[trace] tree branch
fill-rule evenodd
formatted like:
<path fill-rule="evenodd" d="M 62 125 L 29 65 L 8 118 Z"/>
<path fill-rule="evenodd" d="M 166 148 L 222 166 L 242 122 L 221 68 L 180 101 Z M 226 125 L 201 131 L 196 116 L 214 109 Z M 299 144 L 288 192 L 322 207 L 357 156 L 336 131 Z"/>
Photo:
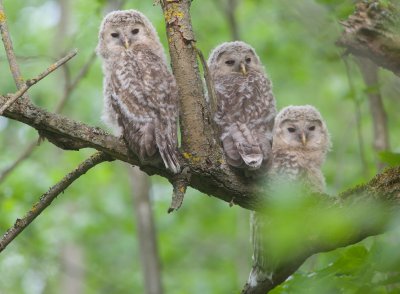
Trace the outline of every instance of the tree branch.
<path fill-rule="evenodd" d="M 346 48 L 348 52 L 358 56 L 369 58 L 378 65 L 391 71 L 397 75 L 400 75 L 400 25 L 399 8 L 394 4 L 383 4 L 378 1 L 370 1 L 358 1 L 356 5 L 356 10 L 346 21 L 340 22 L 343 26 L 344 30 L 340 38 L 337 42 L 337 45 Z"/>
<path fill-rule="evenodd" d="M 73 80 L 66 84 L 66 86 L 62 97 L 57 105 L 55 109 L 55 113 L 60 113 L 64 107 L 67 101 L 80 82 L 86 75 L 90 69 L 96 59 L 96 53 L 94 50 L 91 55 L 89 57 L 87 61 Z"/>
<path fill-rule="evenodd" d="M 10 37 L 6 19 L 6 15 L 4 11 L 3 4 L 3 0 L 0 0 L 0 31 L 2 38 L 8 61 L 13 78 L 16 84 L 18 89 L 19 89 L 24 85 L 24 81 L 21 74 L 17 61 L 13 48 L 11 37 Z"/>
<path fill-rule="evenodd" d="M 285 259 L 283 258 L 279 260 L 274 259 L 275 263 L 273 267 L 261 282 L 255 283 L 250 279 L 244 287 L 241 294 L 264 294 L 282 283 L 300 267 L 306 259 L 314 254 L 328 251 L 357 243 L 368 237 L 383 233 L 389 229 L 387 225 L 395 212 L 397 214 L 400 207 L 400 167 L 396 167 L 376 176 L 368 183 L 346 191 L 336 198 L 325 198 L 326 205 L 321 207 L 330 211 L 331 209 L 336 211 L 338 215 L 347 215 L 352 212 L 356 212 L 360 210 L 360 206 L 370 202 L 371 207 L 362 214 L 362 220 L 357 223 L 350 217 L 348 221 L 349 230 L 342 236 L 317 236 L 318 232 L 314 232 L 313 228 L 306 230 L 302 237 L 305 240 L 298 240 L 291 245 L 291 251 Z M 304 222 L 304 228 L 309 222 L 305 219 L 298 219 L 299 223 Z M 269 252 L 273 256 L 275 252 Z"/>
<path fill-rule="evenodd" d="M 75 49 L 64 57 L 59 60 L 55 63 L 50 66 L 43 72 L 36 77 L 32 79 L 28 80 L 22 85 L 20 85 L 20 87 L 18 91 L 12 95 L 11 96 L 7 95 L 8 99 L 0 108 L 0 115 L 2 115 L 5 110 L 19 98 L 24 95 L 24 93 L 28 91 L 28 89 L 37 83 L 51 73 L 68 61 L 72 58 L 77 54 L 77 50 Z"/>
<path fill-rule="evenodd" d="M 94 61 L 96 56 L 94 51 L 77 75 L 74 80 L 70 81 L 69 78 L 66 85 L 65 90 L 62 97 L 58 103 L 55 109 L 55 113 L 60 113 L 73 92 L 76 88 L 79 83 L 86 75 Z M 27 158 L 28 158 L 38 145 L 37 139 L 30 143 L 17 159 L 9 166 L 0 172 L 0 183 L 5 180 L 6 177 L 21 163 Z"/>
<path fill-rule="evenodd" d="M 180 122 L 182 145 L 184 156 L 187 160 L 199 166 L 204 165 L 211 154 L 215 151 L 220 152 L 216 145 L 212 128 L 211 117 L 207 107 L 202 82 L 199 71 L 199 66 L 197 62 L 197 52 L 195 48 L 195 38 L 192 27 L 189 9 L 191 0 L 179 0 L 177 1 L 162 1 L 162 5 L 168 36 L 172 67 L 177 83 L 179 92 L 180 112 Z"/>
<path fill-rule="evenodd" d="M 61 115 L 50 113 L 30 103 L 19 103 L 18 101 L 4 112 L 4 116 L 24 123 L 36 129 L 58 147 L 68 150 L 78 150 L 82 148 L 93 148 L 97 150 L 102 151 L 117 159 L 127 162 L 133 165 L 138 165 L 143 170 L 150 175 L 157 174 L 166 177 L 171 181 L 175 178 L 164 167 L 147 164 L 142 164 L 134 154 L 129 153 L 124 141 L 111 135 L 99 128 L 95 128 L 67 118 Z M 261 199 L 258 195 L 263 192 L 263 188 L 236 173 L 230 169 L 225 165 L 222 169 L 220 162 L 213 163 L 208 161 L 206 168 L 199 168 L 196 162 L 193 165 L 189 162 L 191 174 L 189 185 L 206 194 L 212 195 L 228 202 L 234 201 L 237 204 L 247 208 L 256 207 Z M 0 96 L 0 104 L 4 103 L 5 98 Z"/>
<path fill-rule="evenodd" d="M 27 158 L 28 158 L 30 154 L 34 151 L 38 144 L 38 143 L 37 139 L 36 141 L 32 141 L 26 148 L 22 154 L 9 166 L 4 169 L 0 174 L 0 184 L 17 166 Z"/>
<path fill-rule="evenodd" d="M 384 151 L 390 149 L 389 142 L 389 134 L 387 124 L 387 118 L 382 99 L 379 88 L 378 73 L 378 68 L 373 62 L 368 59 L 359 57 L 357 61 L 365 83 L 367 87 L 367 93 L 369 104 L 370 111 L 373 123 L 373 145 L 376 152 Z M 378 160 L 377 161 L 377 166 L 380 171 L 386 165 Z"/>
<path fill-rule="evenodd" d="M 101 152 L 97 152 L 89 158 L 80 164 L 75 170 L 71 172 L 67 175 L 58 183 L 49 189 L 49 191 L 42 195 L 40 199 L 28 212 L 22 219 L 17 219 L 13 227 L 8 230 L 3 236 L 0 240 L 0 252 L 2 252 L 12 240 L 18 236 L 26 227 L 50 205 L 55 198 L 67 188 L 77 179 L 84 174 L 90 169 L 100 163 L 105 161 L 109 161 L 113 160 L 110 156 L 106 154 Z"/>

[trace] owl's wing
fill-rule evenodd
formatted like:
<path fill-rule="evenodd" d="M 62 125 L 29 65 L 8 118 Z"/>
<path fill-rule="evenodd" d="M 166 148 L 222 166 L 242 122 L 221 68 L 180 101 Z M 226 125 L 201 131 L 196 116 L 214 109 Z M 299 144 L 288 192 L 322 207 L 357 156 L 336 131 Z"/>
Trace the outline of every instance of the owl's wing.
<path fill-rule="evenodd" d="M 174 77 L 169 71 L 163 60 L 149 49 L 138 49 L 136 53 L 129 61 L 129 65 L 127 65 L 121 70 L 119 75 L 115 74 L 116 84 L 120 86 L 115 90 L 118 92 L 123 103 L 121 108 L 122 112 L 127 108 L 132 110 L 128 112 L 129 121 L 136 122 L 128 125 L 133 130 L 127 130 L 129 140 L 133 141 L 136 147 L 139 142 L 138 149 L 141 154 L 144 150 L 153 152 L 156 147 L 166 167 L 174 173 L 178 173 L 180 170 L 177 147 L 178 143 L 177 138 L 177 127 L 176 122 L 178 114 L 178 95 Z"/>
<path fill-rule="evenodd" d="M 251 113 L 257 117 L 254 120 L 254 127 L 253 127 L 255 134 L 253 135 L 257 138 L 263 153 L 264 158 L 264 162 L 266 162 L 270 159 L 271 155 L 272 139 L 272 132 L 274 124 L 274 120 L 277 113 L 276 107 L 276 103 L 275 98 L 272 92 L 272 85 L 269 79 L 262 73 L 255 73 L 256 78 L 255 78 L 250 81 L 251 87 L 254 91 L 254 95 L 258 99 L 254 99 L 252 107 L 254 107 L 254 111 Z"/>
<path fill-rule="evenodd" d="M 178 146 L 177 133 L 178 93 L 174 78 L 168 71 L 166 77 L 169 87 L 169 91 L 162 91 L 158 93 L 158 97 L 163 101 L 162 105 L 165 106 L 158 109 L 156 124 L 156 130 L 155 134 L 156 138 L 156 142 L 158 149 L 166 167 L 174 173 L 180 173 L 180 167 L 177 146 Z"/>
<path fill-rule="evenodd" d="M 260 146 L 256 139 L 251 133 L 246 123 L 236 122 L 236 124 L 232 124 L 230 128 L 230 133 L 234 146 L 240 155 L 245 164 L 251 169 L 257 169 L 260 167 L 263 160 L 263 154 L 261 150 Z"/>
<path fill-rule="evenodd" d="M 251 121 L 247 117 L 247 112 L 251 109 L 244 109 L 244 101 L 252 102 L 251 95 L 247 87 L 243 87 L 244 80 L 232 80 L 225 77 L 215 80 L 216 88 L 216 92 L 218 100 L 218 110 L 215 116 L 215 120 L 221 129 L 221 137 L 228 164 L 236 167 L 240 167 L 244 166 L 250 169 L 259 169 L 263 160 L 263 154 L 257 139 L 253 134 L 250 125 Z"/>
<path fill-rule="evenodd" d="M 121 102 L 118 96 L 115 94 L 111 96 L 111 104 L 118 118 L 118 122 L 122 129 L 122 133 L 124 138 L 128 145 L 129 149 L 133 151 L 143 161 L 154 156 L 157 150 L 155 142 L 154 133 L 155 128 L 154 123 L 150 118 L 134 116 L 128 110 Z"/>
<path fill-rule="evenodd" d="M 134 54 L 128 55 L 117 64 L 111 78 L 111 82 L 113 90 L 113 106 L 119 115 L 119 123 L 122 125 L 124 137 L 128 144 L 129 148 L 135 152 L 142 160 L 155 155 L 158 151 L 166 167 L 174 173 L 178 173 L 180 169 L 178 157 L 177 142 L 177 128 L 176 124 L 178 112 L 177 105 L 178 96 L 174 78 L 161 58 L 155 54 L 150 49 L 136 50 Z"/>

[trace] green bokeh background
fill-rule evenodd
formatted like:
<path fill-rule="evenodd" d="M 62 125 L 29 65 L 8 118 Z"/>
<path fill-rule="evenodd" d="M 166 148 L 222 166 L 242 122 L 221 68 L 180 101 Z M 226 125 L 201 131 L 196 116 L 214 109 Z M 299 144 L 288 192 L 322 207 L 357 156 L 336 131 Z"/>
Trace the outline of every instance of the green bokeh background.
<path fill-rule="evenodd" d="M 349 76 L 341 56 L 343 51 L 334 44 L 341 32 L 338 20 L 346 18 L 354 9 L 353 1 L 273 0 L 244 0 L 239 2 L 236 14 L 241 39 L 249 43 L 256 49 L 273 83 L 278 109 L 288 105 L 311 104 L 318 108 L 327 122 L 334 145 L 323 168 L 330 194 L 334 194 L 366 181 L 377 173 L 376 164 L 377 156 L 372 147 L 373 133 L 365 86 L 353 60 L 348 58 Z M 26 230 L 0 255 L 0 293 L 60 293 L 64 275 L 68 275 L 60 261 L 65 247 L 78 246 L 83 254 L 84 293 L 143 293 L 143 283 L 133 211 L 132 191 L 127 164 L 113 162 L 99 165 L 75 182 Z M 183 207 L 176 213 L 167 215 L 171 192 L 170 183 L 159 177 L 152 177 L 152 196 L 165 293 L 239 293 L 251 268 L 251 252 L 249 238 L 249 212 L 189 188 Z M 59 25 L 61 7 L 58 1 L 36 0 L 4 0 L 10 31 L 24 78 L 34 77 L 64 53 L 74 48 L 78 49 L 78 55 L 68 63 L 68 72 L 74 78 L 96 48 L 98 30 L 107 1 L 85 0 L 70 0 L 68 6 L 69 20 L 62 38 Z M 398 278 L 400 255 L 395 245 L 400 241 L 399 235 L 395 230 L 384 236 L 369 239 L 357 245 L 316 256 L 274 293 L 398 293 L 392 283 L 381 284 L 391 278 Z M 2 233 L 28 210 L 44 192 L 91 154 L 94 150 L 62 151 L 45 140 L 0 186 L 0 228 Z M 100 63 L 97 59 L 86 77 L 81 81 L 62 112 L 66 116 L 94 126 L 105 127 L 100 118 L 102 110 L 102 76 Z M 191 13 L 198 46 L 207 55 L 219 43 L 231 40 L 230 28 L 218 0 L 194 0 Z M 18 122 L 0 117 L 0 170 L 10 165 L 37 135 L 36 131 Z M 400 119 L 399 80 L 392 73 L 380 70 L 380 87 L 388 117 L 392 151 L 399 152 L 400 141 L 399 130 Z M 64 90 L 65 71 L 60 69 L 29 90 L 29 94 L 34 103 L 48 110 L 54 110 Z M 146 14 L 154 24 L 166 49 L 166 35 L 161 8 L 147 1 L 126 1 L 124 8 L 135 8 Z M 2 48 L 0 54 L 0 94 L 16 92 L 5 55 Z M 362 164 L 357 134 L 356 103 L 360 108 L 360 119 L 366 167 Z M 364 286 L 372 292 L 361 292 Z"/>

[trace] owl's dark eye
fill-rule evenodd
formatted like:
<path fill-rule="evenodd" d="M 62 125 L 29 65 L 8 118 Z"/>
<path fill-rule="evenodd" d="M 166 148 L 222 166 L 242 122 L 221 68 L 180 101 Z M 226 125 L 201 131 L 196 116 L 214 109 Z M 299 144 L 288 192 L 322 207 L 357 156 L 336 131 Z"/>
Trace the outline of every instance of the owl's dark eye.
<path fill-rule="evenodd" d="M 235 61 L 233 60 L 229 60 L 225 61 L 225 65 L 226 64 L 231 66 L 234 65 Z"/>
<path fill-rule="evenodd" d="M 251 62 L 251 58 L 247 58 L 245 59 L 246 63 L 250 63 Z"/>
<path fill-rule="evenodd" d="M 294 133 L 296 130 L 295 128 L 291 127 L 287 128 L 287 129 L 290 133 Z"/>
<path fill-rule="evenodd" d="M 114 38 L 118 38 L 119 37 L 119 33 L 111 33 L 111 36 Z"/>
<path fill-rule="evenodd" d="M 137 29 L 134 29 L 130 32 L 134 35 L 135 35 L 139 33 L 139 29 L 135 28 Z"/>
<path fill-rule="evenodd" d="M 310 131 L 314 131 L 315 130 L 315 126 L 311 126 L 307 129 Z"/>

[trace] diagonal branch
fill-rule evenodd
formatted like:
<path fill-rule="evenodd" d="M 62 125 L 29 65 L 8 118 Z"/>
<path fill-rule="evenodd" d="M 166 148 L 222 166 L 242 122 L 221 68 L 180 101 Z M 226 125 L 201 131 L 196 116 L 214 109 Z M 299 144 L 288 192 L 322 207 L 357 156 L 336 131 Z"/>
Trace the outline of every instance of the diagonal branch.
<path fill-rule="evenodd" d="M 68 54 L 64 57 L 59 60 L 55 63 L 50 66 L 43 72 L 36 77 L 32 79 L 28 80 L 23 84 L 22 84 L 17 92 L 10 96 L 8 94 L 6 97 L 8 96 L 8 100 L 0 107 L 0 115 L 2 115 L 5 110 L 11 105 L 19 98 L 25 94 L 29 89 L 31 87 L 47 76 L 72 58 L 77 54 L 77 50 L 75 49 Z"/>
<path fill-rule="evenodd" d="M 23 153 L 19 155 L 19 157 L 9 166 L 0 172 L 0 184 L 17 166 L 27 158 L 28 158 L 30 154 L 34 151 L 38 144 L 37 140 L 35 141 L 33 141 L 28 145 Z"/>
<path fill-rule="evenodd" d="M 55 109 L 55 113 L 60 113 L 61 111 L 64 107 L 67 100 L 68 100 L 72 93 L 80 82 L 86 75 L 90 69 L 92 65 L 96 59 L 96 53 L 97 52 L 93 51 L 86 63 L 83 66 L 79 72 L 73 80 L 68 83 L 67 84 L 64 92 L 62 97 L 57 105 Z"/>
<path fill-rule="evenodd" d="M 381 234 L 388 230 L 388 225 L 393 215 L 397 215 L 400 207 L 400 166 L 395 168 L 386 170 L 385 172 L 376 176 L 368 183 L 348 190 L 336 197 L 328 197 L 323 201 L 326 201 L 326 205 L 321 207 L 327 211 L 335 210 L 337 217 L 346 215 L 347 216 L 352 213 L 356 214 L 361 210 L 360 219 L 349 217 L 347 220 L 349 229 L 341 237 L 328 226 L 327 231 L 331 230 L 333 237 L 327 236 L 319 237 L 318 232 L 314 232 L 312 227 L 301 236 L 302 240 L 298 239 L 291 246 L 291 252 L 287 252 L 289 257 L 284 256 L 282 259 L 274 260 L 274 266 L 264 277 L 262 281 L 256 280 L 250 276 L 249 281 L 245 284 L 242 294 L 261 294 L 266 293 L 282 283 L 300 267 L 306 259 L 314 254 L 333 250 L 337 248 L 355 244 L 370 236 Z M 307 219 L 299 217 L 298 222 L 304 227 L 310 224 Z M 256 273 L 256 264 L 251 274 Z M 275 252 L 271 252 L 272 258 Z M 269 235 L 273 235 L 269 230 Z M 277 231 L 282 228 L 276 228 Z"/>
<path fill-rule="evenodd" d="M 50 205 L 55 198 L 67 188 L 76 180 L 90 169 L 100 163 L 113 160 L 110 156 L 106 154 L 101 152 L 97 152 L 89 158 L 83 162 L 73 171 L 68 174 L 59 182 L 55 185 L 49 189 L 49 191 L 42 195 L 39 201 L 33 205 L 33 206 L 22 219 L 17 219 L 13 227 L 8 230 L 3 236 L 0 240 L 0 252 L 2 252 L 7 246 L 10 243 L 38 216 Z"/>
<path fill-rule="evenodd" d="M 9 32 L 6 19 L 6 15 L 4 11 L 3 4 L 3 0 L 0 0 L 0 31 L 10 68 L 11 72 L 12 72 L 13 78 L 18 89 L 22 87 L 24 83 L 19 67 L 17 61 L 13 48 L 12 41 Z"/>

